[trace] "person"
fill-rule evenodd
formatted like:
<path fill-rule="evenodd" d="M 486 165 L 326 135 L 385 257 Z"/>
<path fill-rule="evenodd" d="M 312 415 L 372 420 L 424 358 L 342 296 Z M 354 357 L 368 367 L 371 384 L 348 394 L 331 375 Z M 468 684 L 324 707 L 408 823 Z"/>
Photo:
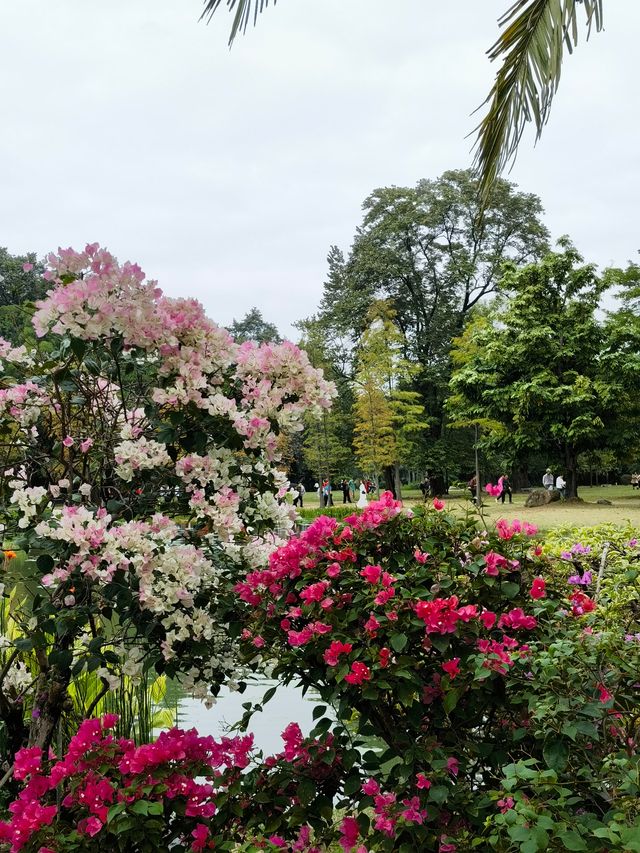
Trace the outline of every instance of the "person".
<path fill-rule="evenodd" d="M 357 489 L 356 484 L 353 478 L 354 477 L 350 478 L 348 485 L 349 487 L 350 498 L 350 502 L 355 500 L 356 490 Z"/>
<path fill-rule="evenodd" d="M 475 504 L 477 497 L 477 479 L 475 475 L 467 482 L 467 487 L 471 494 L 471 499 Z"/>
<path fill-rule="evenodd" d="M 361 479 L 359 482 L 359 492 L 360 496 L 357 503 L 357 507 L 363 509 L 368 505 L 367 488 L 364 482 Z"/>
<path fill-rule="evenodd" d="M 560 492 L 561 497 L 564 501 L 566 490 L 566 482 L 562 474 L 559 474 L 556 480 L 555 486 L 556 490 Z"/>
<path fill-rule="evenodd" d="M 633 473 L 631 476 L 631 481 L 632 489 L 640 489 L 640 473 Z"/>
<path fill-rule="evenodd" d="M 293 502 L 294 506 L 298 506 L 303 509 L 304 503 L 303 505 L 304 495 L 307 492 L 304 486 L 301 482 L 296 486 L 297 494 L 296 498 L 295 496 Z"/>
<path fill-rule="evenodd" d="M 425 476 L 418 486 L 422 494 L 424 500 L 426 501 L 429 495 L 429 491 L 430 485 L 428 476 Z"/>
<path fill-rule="evenodd" d="M 346 504 L 350 502 L 349 482 L 344 477 L 341 482 L 341 488 L 343 495 L 343 504 Z"/>
<path fill-rule="evenodd" d="M 542 482 L 544 488 L 548 490 L 553 490 L 554 486 L 554 479 L 553 474 L 550 468 L 547 468 L 545 474 L 543 475 Z"/>
<path fill-rule="evenodd" d="M 368 479 L 365 482 L 366 495 L 373 493 L 373 485 L 372 481 Z"/>
<path fill-rule="evenodd" d="M 328 479 L 323 482 L 322 492 L 323 498 L 323 504 L 326 508 L 328 506 L 333 506 L 332 491 L 331 485 Z"/>
<path fill-rule="evenodd" d="M 512 502 L 512 491 L 510 482 L 509 478 L 507 474 L 503 474 L 498 480 L 498 484 L 502 486 L 502 491 L 498 499 L 504 504 L 505 502 L 505 496 L 508 495 L 510 505 Z"/>

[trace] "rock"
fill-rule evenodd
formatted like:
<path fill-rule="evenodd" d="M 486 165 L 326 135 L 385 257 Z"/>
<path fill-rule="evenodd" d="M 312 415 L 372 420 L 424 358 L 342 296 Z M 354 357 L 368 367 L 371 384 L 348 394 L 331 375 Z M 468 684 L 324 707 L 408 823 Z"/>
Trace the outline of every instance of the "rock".
<path fill-rule="evenodd" d="M 528 495 L 525 503 L 525 507 L 538 507 L 546 505 L 551 502 L 551 491 L 544 489 L 534 489 Z"/>
<path fill-rule="evenodd" d="M 556 502 L 561 500 L 561 494 L 557 489 L 549 490 L 542 488 L 532 489 L 528 496 L 525 503 L 525 507 L 537 507 L 544 506 L 552 502 Z"/>
<path fill-rule="evenodd" d="M 613 505 L 612 502 L 606 499 L 598 499 L 596 503 L 600 505 L 604 505 L 611 506 Z"/>

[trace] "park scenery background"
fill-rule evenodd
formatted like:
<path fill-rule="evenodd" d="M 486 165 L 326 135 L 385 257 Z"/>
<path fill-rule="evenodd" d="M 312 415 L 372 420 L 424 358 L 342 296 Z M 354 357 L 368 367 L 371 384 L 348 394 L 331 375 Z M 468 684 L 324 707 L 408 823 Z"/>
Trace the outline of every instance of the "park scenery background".
<path fill-rule="evenodd" d="M 576 45 L 578 24 L 602 30 L 601 1 L 520 0 L 510 12 L 492 57 L 502 62 L 478 131 L 476 161 L 400 184 L 369 187 L 349 246 L 329 245 L 322 295 L 285 330 L 249 302 L 241 318 L 220 322 L 187 292 L 171 296 L 140 264 L 95 241 L 51 251 L 0 249 L 0 847 L 1 853 L 166 853 L 181 851 L 313 853 L 640 852 L 640 265 L 623 259 L 597 264 L 548 221 L 539 196 L 498 175 L 515 154 L 526 121 L 543 128 L 558 81 L 563 47 Z M 231 0 L 232 41 L 270 4 Z M 210 0 L 205 19 L 225 6 Z"/>

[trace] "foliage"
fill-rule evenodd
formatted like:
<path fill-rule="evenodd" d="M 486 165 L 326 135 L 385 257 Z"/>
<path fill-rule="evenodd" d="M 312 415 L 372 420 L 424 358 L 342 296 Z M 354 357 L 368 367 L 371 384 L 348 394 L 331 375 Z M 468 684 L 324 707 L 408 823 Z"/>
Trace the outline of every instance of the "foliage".
<path fill-rule="evenodd" d="M 502 59 L 503 63 L 485 103 L 490 103 L 489 110 L 477 128 L 477 165 L 480 173 L 482 194 L 485 201 L 502 170 L 515 155 L 526 123 L 534 120 L 539 138 L 549 115 L 552 99 L 559 85 L 564 46 L 571 53 L 578 40 L 578 9 L 584 11 L 589 34 L 593 25 L 599 30 L 603 27 L 602 0 L 516 0 L 498 22 L 506 29 L 488 53 L 491 60 Z M 239 32 L 245 32 L 250 20 L 256 23 L 259 12 L 268 7 L 270 0 L 227 0 L 228 8 L 235 13 L 229 39 L 230 47 Z M 209 20 L 222 4 L 222 0 L 204 0 L 204 10 L 201 17 Z"/>
<path fill-rule="evenodd" d="M 557 572 L 556 561 L 531 537 L 536 529 L 516 521 L 498 521 L 495 531 L 479 532 L 475 518 L 457 519 L 443 512 L 444 503 L 437 501 L 422 514 L 406 513 L 388 496 L 343 521 L 322 517 L 271 557 L 269 570 L 249 573 L 236 590 L 247 606 L 244 637 L 247 659 L 270 661 L 275 677 L 318 691 L 323 702 L 312 738 L 329 731 L 350 749 L 335 748 L 337 825 L 323 840 L 338 837 L 345 851 L 485 850 L 533 852 L 537 850 L 635 850 L 640 826 L 637 736 L 636 732 L 640 643 L 627 637 L 640 629 L 634 606 L 625 609 L 625 632 L 607 618 L 609 592 L 604 586 L 597 601 Z M 319 826 L 330 808 L 320 785 L 305 786 L 305 817 Z M 271 825 L 288 850 L 302 815 L 285 809 Z M 626 559 L 638 578 L 639 548 L 627 544 Z"/>
<path fill-rule="evenodd" d="M 264 320 L 261 311 L 254 306 L 240 321 L 234 320 L 228 330 L 234 339 L 236 343 L 242 343 L 246 341 L 253 341 L 260 344 L 265 343 L 281 343 L 281 338 L 275 325 Z"/>
<path fill-rule="evenodd" d="M 197 301 L 164 298 L 154 282 L 147 282 L 137 264 L 122 264 L 95 244 L 78 253 L 70 249 L 49 257 L 45 277 L 52 288 L 34 315 L 35 330 L 50 343 L 45 352 L 0 342 L 0 356 L 4 370 L 0 395 L 0 430 L 2 434 L 2 521 L 6 536 L 27 555 L 20 598 L 11 609 L 11 666 L 0 673 L 0 702 L 13 730 L 9 739 L 12 751 L 28 736 L 30 744 L 47 749 L 68 706 L 68 685 L 82 673 L 94 673 L 102 681 L 98 699 L 120 684 L 121 674 L 137 675 L 147 671 L 176 677 L 186 690 L 211 699 L 224 679 L 236 686 L 243 671 L 235 654 L 236 638 L 228 623 L 230 602 L 225 580 L 246 565 L 258 567 L 276 544 L 272 529 L 290 530 L 295 512 L 275 498 L 287 484 L 276 463 L 279 432 L 300 429 L 303 414 L 327 406 L 334 391 L 294 345 L 235 344 L 227 332 L 208 320 Z M 27 661 L 36 668 L 36 677 L 16 696 L 7 691 L 9 671 Z"/>
<path fill-rule="evenodd" d="M 517 0 L 498 22 L 506 29 L 488 53 L 490 61 L 503 60 L 486 102 L 490 105 L 478 128 L 476 163 L 481 176 L 481 188 L 484 195 L 489 193 L 497 177 L 515 156 L 526 124 L 533 121 L 539 138 L 548 119 L 552 100 L 560 81 L 564 47 L 571 52 L 578 42 L 579 11 L 584 13 L 589 35 L 593 24 L 599 31 L 603 26 L 602 0 Z"/>
<path fill-rule="evenodd" d="M 456 368 L 451 381 L 450 414 L 455 423 L 480 423 L 494 447 L 511 451 L 525 461 L 529 454 L 544 449 L 565 472 L 568 497 L 577 495 L 577 458 L 579 453 L 624 441 L 638 410 L 635 392 L 640 380 L 640 363 L 637 356 L 624 364 L 625 356 L 613 346 L 610 331 L 597 320 L 596 311 L 607 282 L 597 277 L 593 265 L 583 265 L 581 257 L 567 240 L 561 243 L 563 251 L 547 255 L 541 262 L 522 268 L 508 267 L 501 284 L 505 298 L 488 321 L 484 316 L 471 323 L 454 352 Z"/>

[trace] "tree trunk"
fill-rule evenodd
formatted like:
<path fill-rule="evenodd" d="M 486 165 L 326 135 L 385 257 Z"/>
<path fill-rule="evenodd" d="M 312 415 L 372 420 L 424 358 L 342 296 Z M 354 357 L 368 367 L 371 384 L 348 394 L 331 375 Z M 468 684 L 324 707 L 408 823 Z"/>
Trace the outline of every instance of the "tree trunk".
<path fill-rule="evenodd" d="M 565 448 L 565 463 L 566 473 L 565 477 L 566 481 L 566 498 L 578 498 L 577 465 L 577 454 L 572 446 L 567 445 Z"/>
<path fill-rule="evenodd" d="M 400 501 L 402 500 L 402 484 L 400 474 L 400 466 L 396 463 L 394 467 L 395 494 L 396 499 Z"/>
<path fill-rule="evenodd" d="M 64 710 L 69 682 L 70 672 L 62 673 L 54 668 L 46 672 L 42 673 L 39 678 L 36 702 L 37 713 L 32 722 L 29 733 L 29 747 L 38 746 L 46 753 L 51 745 L 58 724 Z"/>

